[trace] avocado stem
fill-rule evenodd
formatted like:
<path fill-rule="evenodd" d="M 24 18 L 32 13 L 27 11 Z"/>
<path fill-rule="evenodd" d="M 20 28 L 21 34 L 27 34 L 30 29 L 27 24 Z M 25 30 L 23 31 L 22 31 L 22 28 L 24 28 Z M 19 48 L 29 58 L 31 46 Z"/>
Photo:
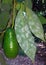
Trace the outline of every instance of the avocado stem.
<path fill-rule="evenodd" d="M 12 23 L 12 29 L 14 27 L 14 23 L 15 17 L 15 0 L 14 0 L 13 5 L 13 12 Z"/>

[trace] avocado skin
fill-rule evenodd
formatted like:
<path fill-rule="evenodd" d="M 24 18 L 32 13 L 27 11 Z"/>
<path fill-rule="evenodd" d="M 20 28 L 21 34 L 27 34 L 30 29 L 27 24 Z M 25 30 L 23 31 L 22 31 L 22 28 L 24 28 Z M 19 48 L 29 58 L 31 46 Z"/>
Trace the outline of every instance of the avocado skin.
<path fill-rule="evenodd" d="M 15 29 L 9 28 L 8 28 L 4 34 L 3 47 L 4 55 L 5 53 L 6 57 L 11 58 L 15 58 L 17 55 L 19 50 L 19 46 L 17 40 L 16 41 L 16 36 L 14 30 Z"/>

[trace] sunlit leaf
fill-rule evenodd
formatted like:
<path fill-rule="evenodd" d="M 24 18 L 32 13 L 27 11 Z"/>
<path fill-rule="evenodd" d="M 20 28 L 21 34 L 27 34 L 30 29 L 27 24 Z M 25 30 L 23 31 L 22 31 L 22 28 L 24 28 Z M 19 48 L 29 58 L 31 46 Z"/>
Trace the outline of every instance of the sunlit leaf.
<path fill-rule="evenodd" d="M 24 51 L 29 58 L 32 58 L 30 59 L 34 61 L 34 59 L 36 51 L 36 46 L 35 45 L 34 38 L 31 33 L 28 26 L 27 22 L 28 20 L 26 19 L 28 19 L 26 15 L 26 12 L 25 12 L 21 10 L 18 12 L 18 14 L 15 21 L 15 31 L 18 42 L 20 46 Z"/>

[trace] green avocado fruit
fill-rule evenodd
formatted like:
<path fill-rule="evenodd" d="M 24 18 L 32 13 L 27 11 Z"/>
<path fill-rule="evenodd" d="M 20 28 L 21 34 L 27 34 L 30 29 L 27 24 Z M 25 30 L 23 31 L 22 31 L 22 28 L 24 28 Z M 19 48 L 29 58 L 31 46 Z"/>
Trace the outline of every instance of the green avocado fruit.
<path fill-rule="evenodd" d="M 18 42 L 17 42 L 15 33 L 13 29 L 12 28 L 8 28 L 4 34 L 4 38 L 3 45 L 4 55 L 5 53 L 6 57 L 11 58 L 11 59 L 16 57 L 18 53 L 19 49 L 19 47 Z"/>

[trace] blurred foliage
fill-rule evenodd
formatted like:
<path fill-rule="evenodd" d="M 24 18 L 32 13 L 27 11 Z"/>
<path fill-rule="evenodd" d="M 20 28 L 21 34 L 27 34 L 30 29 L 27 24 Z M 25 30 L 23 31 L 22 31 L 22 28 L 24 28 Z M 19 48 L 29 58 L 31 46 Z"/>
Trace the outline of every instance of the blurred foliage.
<path fill-rule="evenodd" d="M 7 25 L 8 25 L 8 23 L 11 17 L 11 11 L 13 11 L 13 7 L 14 3 L 13 5 L 13 0 L 0 0 L 0 34 L 2 32 L 3 33 L 3 30 L 5 30 Z M 15 12 L 17 12 L 16 9 L 19 10 L 21 2 L 22 2 L 22 0 L 15 0 L 15 3 L 17 1 L 17 6 L 15 10 Z M 3 34 L 2 34 L 0 36 L 0 47 L 2 47 L 3 38 Z M 15 4 L 15 6 L 16 6 L 16 5 Z M 15 14 L 16 16 L 16 13 Z M 11 18 L 11 20 L 12 20 L 12 19 Z"/>
<path fill-rule="evenodd" d="M 0 52 L 0 65 L 7 65 L 4 58 L 3 57 L 3 56 Z"/>
<path fill-rule="evenodd" d="M 3 38 L 1 34 L 0 36 L 0 49 L 2 46 L 2 40 L 3 42 L 2 38 Z"/>
<path fill-rule="evenodd" d="M 2 32 L 6 27 L 9 21 L 11 13 L 12 7 L 12 0 L 2 0 L 0 3 L 0 32 Z M 3 36 L 1 35 L 0 35 L 0 48 L 2 45 Z"/>
<path fill-rule="evenodd" d="M 46 24 L 46 18 L 41 15 L 39 14 L 41 13 L 37 13 L 38 16 L 42 24 Z"/>
<path fill-rule="evenodd" d="M 11 8 L 10 5 L 6 4 L 1 4 L 1 8 L 0 17 L 0 25 L 1 23 L 0 28 L 0 32 L 1 30 L 2 32 L 3 28 L 4 30 L 7 24 L 9 19 L 10 13 L 9 13 Z"/>
<path fill-rule="evenodd" d="M 2 0 L 2 4 L 3 3 L 11 5 L 12 4 L 12 0 Z"/>

